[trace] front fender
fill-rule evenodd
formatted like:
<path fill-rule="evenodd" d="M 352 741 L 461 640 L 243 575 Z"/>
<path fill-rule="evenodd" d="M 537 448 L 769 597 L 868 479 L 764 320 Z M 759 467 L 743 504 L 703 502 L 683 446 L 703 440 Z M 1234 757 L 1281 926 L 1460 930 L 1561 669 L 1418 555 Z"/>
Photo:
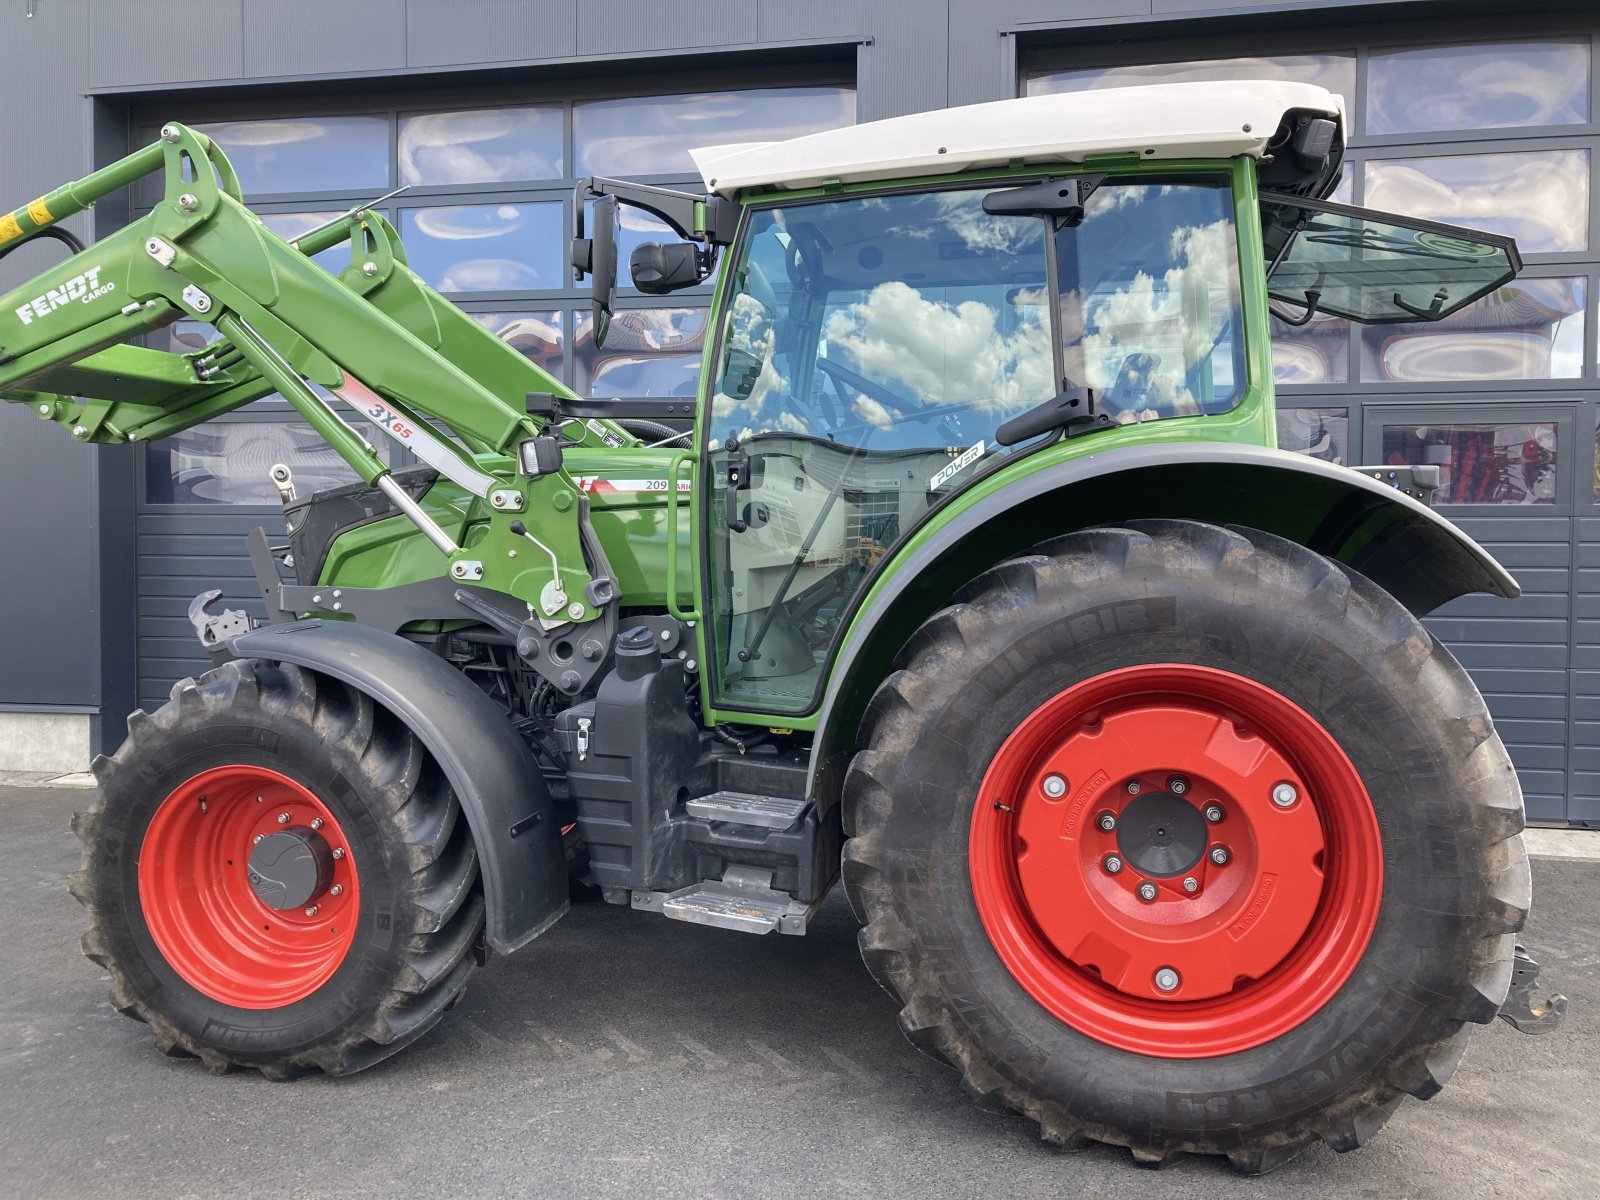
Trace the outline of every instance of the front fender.
<path fill-rule="evenodd" d="M 535 758 L 500 708 L 463 674 L 424 648 L 390 633 L 352 623 L 308 620 L 259 628 L 228 639 L 227 646 L 235 657 L 285 662 L 325 674 L 358 689 L 403 720 L 439 764 L 461 804 L 475 842 L 485 893 L 487 943 L 495 952 L 509 954 L 550 927 L 569 908 L 567 866 L 553 803 Z"/>
<path fill-rule="evenodd" d="M 822 701 L 811 759 L 811 793 L 822 810 L 836 802 L 866 704 L 909 635 L 976 574 L 1051 537 L 1089 527 L 1143 518 L 1189 519 L 1254 528 L 1296 541 L 1372 579 L 1419 617 L 1462 595 L 1480 591 L 1514 599 L 1521 589 L 1503 566 L 1454 525 L 1417 500 L 1358 472 L 1281 450 L 1226 443 L 1192 443 L 1131 446 L 1075 458 L 1024 474 L 965 503 L 960 498 L 885 563 L 853 615 Z"/>

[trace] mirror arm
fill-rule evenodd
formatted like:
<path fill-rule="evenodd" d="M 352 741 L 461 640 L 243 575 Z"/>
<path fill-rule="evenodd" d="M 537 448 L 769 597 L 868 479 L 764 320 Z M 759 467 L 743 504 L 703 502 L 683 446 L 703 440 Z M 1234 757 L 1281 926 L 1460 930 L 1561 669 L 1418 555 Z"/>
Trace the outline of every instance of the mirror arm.
<path fill-rule="evenodd" d="M 1320 289 L 1314 288 L 1306 291 L 1303 303 L 1306 311 L 1297 316 L 1291 316 L 1268 304 L 1268 310 L 1272 316 L 1287 325 L 1298 328 L 1307 324 L 1317 314 L 1322 293 Z"/>
<path fill-rule="evenodd" d="M 698 194 L 602 177 L 591 177 L 579 181 L 575 188 L 574 205 L 580 211 L 584 200 L 609 195 L 628 205 L 642 209 L 661 219 L 683 239 L 706 242 L 711 245 L 731 244 L 739 213 L 739 205 L 714 194 Z M 575 236 L 582 237 L 581 219 L 575 215 Z"/>

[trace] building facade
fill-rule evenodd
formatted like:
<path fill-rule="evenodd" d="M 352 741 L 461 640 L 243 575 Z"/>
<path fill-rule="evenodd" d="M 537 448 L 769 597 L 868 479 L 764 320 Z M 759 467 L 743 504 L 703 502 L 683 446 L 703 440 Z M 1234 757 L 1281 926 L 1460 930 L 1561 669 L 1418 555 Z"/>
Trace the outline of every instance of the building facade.
<path fill-rule="evenodd" d="M 1600 823 L 1600 365 L 1595 300 L 1600 287 L 1600 86 L 1600 16 L 1592 2 L 1504 5 L 1193 0 L 356 0 L 211 0 L 202 8 L 175 0 L 5 0 L 0 18 L 0 204 L 11 206 L 118 158 L 174 118 L 206 128 L 229 152 L 253 207 L 286 233 L 403 186 L 379 206 L 401 231 L 414 269 L 481 321 L 584 394 L 693 396 L 710 288 L 657 299 L 628 293 L 603 353 L 591 344 L 586 299 L 563 261 L 574 181 L 592 173 L 694 185 L 688 146 L 779 137 L 949 105 L 1150 80 L 1267 77 L 1314 81 L 1348 98 L 1350 150 L 1338 200 L 1515 234 L 1527 265 L 1523 279 L 1441 324 L 1357 329 L 1326 318 L 1275 330 L 1281 444 L 1339 462 L 1438 462 L 1445 470 L 1439 508 L 1492 550 L 1525 586 L 1518 601 L 1464 598 L 1429 619 L 1487 694 L 1537 821 Z M 160 704 L 173 681 L 206 668 L 184 615 L 190 596 L 221 585 L 234 605 L 254 602 L 241 540 L 256 525 L 283 532 L 267 467 L 289 461 L 304 489 L 344 480 L 344 468 L 279 401 L 268 400 L 158 445 L 83 450 L 13 406 L 0 406 L 0 612 L 0 769 L 73 771 L 120 742 L 126 711 Z M 153 201 L 139 190 L 67 223 L 82 236 L 105 236 Z M 50 262 L 51 247 L 27 246 L 0 263 L 0 290 Z M 177 324 L 172 343 L 201 344 L 208 331 Z"/>

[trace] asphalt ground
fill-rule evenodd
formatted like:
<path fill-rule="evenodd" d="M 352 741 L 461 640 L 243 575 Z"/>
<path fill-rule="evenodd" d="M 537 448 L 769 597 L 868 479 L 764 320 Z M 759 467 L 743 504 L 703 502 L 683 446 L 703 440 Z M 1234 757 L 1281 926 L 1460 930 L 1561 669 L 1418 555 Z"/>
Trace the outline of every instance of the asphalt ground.
<path fill-rule="evenodd" d="M 1526 1037 L 1498 1022 L 1476 1033 L 1454 1082 L 1429 1104 L 1407 1103 L 1369 1147 L 1342 1156 L 1320 1147 L 1266 1179 L 1240 1179 L 1215 1159 L 1185 1159 L 1157 1173 L 1134 1168 L 1126 1151 L 1105 1147 L 1067 1156 L 1042 1147 L 1028 1121 L 981 1112 L 960 1095 L 953 1072 L 914 1051 L 899 1035 L 893 1006 L 858 961 L 853 917 L 842 899 L 830 900 L 805 938 L 757 937 L 691 926 L 600 904 L 583 904 L 527 950 L 480 973 L 461 1006 L 401 1056 L 355 1078 L 272 1084 L 249 1072 L 217 1078 L 191 1060 L 167 1060 L 152 1048 L 146 1029 L 109 1008 L 106 976 L 78 953 L 84 916 L 64 885 L 79 856 L 67 817 L 91 799 L 87 790 L 0 787 L 0 819 L 7 834 L 0 867 L 0 1197 L 93 1198 L 540 1197 L 1119 1197 L 1513 1198 L 1600 1197 L 1600 861 L 1537 858 L 1529 943 L 1549 980 L 1572 998 L 1567 1024 L 1553 1036 Z"/>

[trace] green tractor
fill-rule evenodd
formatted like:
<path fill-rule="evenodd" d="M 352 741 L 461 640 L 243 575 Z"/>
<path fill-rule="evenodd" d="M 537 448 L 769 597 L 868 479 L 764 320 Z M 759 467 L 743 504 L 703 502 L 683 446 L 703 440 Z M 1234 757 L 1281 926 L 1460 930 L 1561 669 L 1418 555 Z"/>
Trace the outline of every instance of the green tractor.
<path fill-rule="evenodd" d="M 154 145 L 0 218 L 0 244 L 57 236 L 72 256 L 0 299 L 0 393 L 87 443 L 151 442 L 277 392 L 360 477 L 357 483 L 300 496 L 288 467 L 273 467 L 288 540 L 248 539 L 265 619 L 197 596 L 189 618 L 216 667 L 130 719 L 126 743 L 95 765 L 101 799 L 74 823 L 86 853 L 71 888 L 90 913 L 84 951 L 111 974 L 115 1007 L 150 1025 L 159 1050 L 272 1077 L 361 1071 L 423 1036 L 461 996 L 474 970 L 550 929 L 578 886 L 645 916 L 798 936 L 839 879 L 862 923 L 860 949 L 916 1046 L 954 1066 L 972 1097 L 1036 1120 L 1047 1143 L 1124 1145 L 1145 1165 L 1197 1151 L 1261 1173 L 1320 1139 L 1342 1151 L 1364 1142 L 1408 1095 L 1428 1099 L 1455 1071 L 1471 1027 L 1503 1014 L 1537 1030 L 1561 1014 L 1532 1000 L 1534 967 L 1515 943 L 1531 899 L 1519 783 L 1473 682 L 1418 618 L 1466 592 L 1518 595 L 1508 572 L 1426 504 L 1438 467 L 1349 469 L 1276 449 L 1269 317 L 1411 323 L 1445 317 L 1512 278 L 1521 264 L 1510 239 L 1329 203 L 1344 151 L 1342 102 L 1310 85 L 1228 82 L 1027 98 L 698 153 L 703 195 L 595 177 L 573 197 L 572 266 L 593 283 L 597 343 L 615 305 L 620 205 L 643 209 L 682 239 L 633 247 L 630 277 L 647 294 L 716 283 L 697 405 L 583 400 L 420 282 L 389 222 L 363 208 L 287 243 L 244 207 L 226 156 L 202 133 L 171 123 Z M 165 191 L 153 212 L 86 248 L 55 222 L 153 172 Z M 169 354 L 139 340 L 181 319 L 215 328 L 204 348 Z M 311 258 L 344 243 L 350 260 L 335 278 Z M 380 436 L 416 460 L 395 470 L 371 446 Z"/>

